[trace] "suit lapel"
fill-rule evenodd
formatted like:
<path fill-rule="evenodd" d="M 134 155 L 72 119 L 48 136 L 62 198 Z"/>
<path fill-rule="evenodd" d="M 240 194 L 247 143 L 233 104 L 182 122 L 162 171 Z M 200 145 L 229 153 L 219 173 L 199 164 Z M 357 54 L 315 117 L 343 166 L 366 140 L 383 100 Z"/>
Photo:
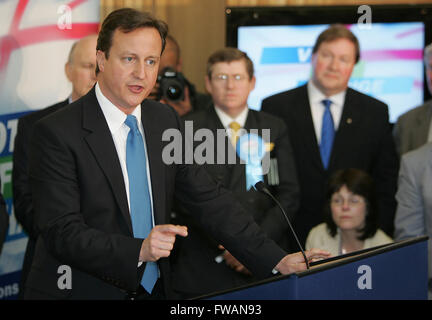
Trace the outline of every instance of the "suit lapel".
<path fill-rule="evenodd" d="M 336 163 L 338 155 L 344 152 L 344 146 L 348 143 L 352 142 L 353 134 L 351 130 L 353 126 L 357 125 L 361 122 L 362 116 L 361 109 L 356 105 L 357 103 L 353 96 L 350 88 L 348 88 L 346 94 L 343 108 L 341 117 L 338 128 L 336 132 L 332 149 L 331 156 L 329 164 L 329 168 L 333 167 Z"/>
<path fill-rule="evenodd" d="M 304 85 L 299 93 L 301 95 L 297 101 L 305 102 L 307 103 L 299 103 L 294 106 L 295 110 L 293 113 L 294 117 L 296 117 L 296 121 L 299 125 L 299 130 L 302 142 L 303 140 L 305 145 L 309 150 L 312 160 L 315 165 L 322 170 L 324 170 L 320 154 L 318 142 L 315 132 L 315 129 L 312 117 L 310 104 L 307 89 L 307 85 Z"/>
<path fill-rule="evenodd" d="M 218 167 L 220 171 L 218 175 L 223 175 L 223 180 L 227 188 L 234 190 L 238 188 L 239 184 L 243 183 L 243 191 L 245 188 L 245 183 L 244 166 L 240 165 L 240 159 L 235 153 L 235 164 L 230 164 L 228 161 L 228 152 L 233 151 L 230 140 L 228 136 L 226 136 L 225 141 L 225 164 Z M 215 137 L 217 137 L 216 133 L 218 129 L 226 130 L 225 129 L 216 112 L 214 106 L 209 108 L 208 115 L 208 119 L 205 127 L 209 129 L 214 133 Z M 215 143 L 215 152 L 217 152 L 217 143 Z"/>
<path fill-rule="evenodd" d="M 146 147 L 150 170 L 153 206 L 154 214 L 155 224 L 162 224 L 167 223 L 166 218 L 164 214 L 165 210 L 165 173 L 162 155 L 162 133 L 159 125 L 160 121 L 157 114 L 152 109 L 147 100 L 144 100 L 141 106 L 141 117 L 144 130 Z"/>
<path fill-rule="evenodd" d="M 217 129 L 224 129 L 224 127 L 217 114 L 213 105 L 212 107 L 208 109 L 208 115 L 207 128 L 215 132 L 216 132 Z"/>
<path fill-rule="evenodd" d="M 113 141 L 112 136 L 102 111 L 98 102 L 93 88 L 91 92 L 86 97 L 83 102 L 83 128 L 90 133 L 84 138 L 105 175 L 110 185 L 121 212 L 126 222 L 130 232 L 133 234 L 126 193 L 122 171 L 115 146 Z"/>
<path fill-rule="evenodd" d="M 415 126 L 416 130 L 412 130 L 413 137 L 413 141 L 414 145 L 419 145 L 419 146 L 427 142 L 432 112 L 432 102 L 430 102 L 425 105 L 425 112 L 421 112 L 417 114 L 416 118 L 416 122 Z"/>

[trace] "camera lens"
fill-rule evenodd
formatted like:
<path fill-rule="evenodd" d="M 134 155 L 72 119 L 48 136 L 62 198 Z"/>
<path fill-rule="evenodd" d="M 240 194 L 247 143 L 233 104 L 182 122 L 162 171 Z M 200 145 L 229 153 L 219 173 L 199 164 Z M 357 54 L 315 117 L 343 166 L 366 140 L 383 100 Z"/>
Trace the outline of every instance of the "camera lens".
<path fill-rule="evenodd" d="M 159 89 L 159 97 L 161 97 L 174 102 L 180 101 L 184 99 L 184 89 L 186 84 L 182 74 L 167 66 L 158 77 Z"/>
<path fill-rule="evenodd" d="M 167 87 L 166 94 L 168 98 L 169 99 L 173 101 L 180 100 L 182 93 L 182 88 L 176 85 L 171 85 Z"/>

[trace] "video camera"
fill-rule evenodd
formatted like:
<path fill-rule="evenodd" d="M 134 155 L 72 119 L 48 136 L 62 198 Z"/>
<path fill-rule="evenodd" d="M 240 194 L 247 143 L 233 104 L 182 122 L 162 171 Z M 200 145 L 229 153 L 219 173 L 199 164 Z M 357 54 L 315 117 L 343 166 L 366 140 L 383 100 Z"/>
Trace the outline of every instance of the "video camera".
<path fill-rule="evenodd" d="M 184 99 L 184 89 L 187 84 L 185 79 L 182 73 L 175 71 L 172 67 L 167 67 L 162 70 L 161 75 L 158 75 L 157 81 L 159 84 L 158 96 L 158 100 L 164 98 L 170 101 L 176 102 Z"/>

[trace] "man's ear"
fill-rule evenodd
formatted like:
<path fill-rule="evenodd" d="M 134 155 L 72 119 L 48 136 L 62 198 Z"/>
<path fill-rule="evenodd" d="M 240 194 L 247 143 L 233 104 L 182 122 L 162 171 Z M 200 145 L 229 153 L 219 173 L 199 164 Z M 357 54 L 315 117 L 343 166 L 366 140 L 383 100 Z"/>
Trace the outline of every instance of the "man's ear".
<path fill-rule="evenodd" d="M 99 70 L 99 71 L 103 72 L 104 70 L 105 61 L 106 61 L 105 53 L 100 50 L 97 50 L 96 55 L 96 62 L 98 66 Z"/>
<path fill-rule="evenodd" d="M 65 74 L 67 78 L 71 83 L 72 81 L 72 73 L 71 68 L 72 68 L 69 62 L 68 61 L 65 65 L 64 70 L 65 70 Z"/>
<path fill-rule="evenodd" d="M 205 83 L 206 89 L 209 94 L 212 94 L 212 90 L 211 81 L 209 77 L 207 76 L 205 76 Z"/>
<path fill-rule="evenodd" d="M 182 60 L 181 56 L 178 60 L 178 62 L 176 66 L 176 71 L 178 72 L 182 72 Z"/>
<path fill-rule="evenodd" d="M 251 91 L 255 89 L 256 82 L 256 78 L 254 75 L 251 80 Z"/>

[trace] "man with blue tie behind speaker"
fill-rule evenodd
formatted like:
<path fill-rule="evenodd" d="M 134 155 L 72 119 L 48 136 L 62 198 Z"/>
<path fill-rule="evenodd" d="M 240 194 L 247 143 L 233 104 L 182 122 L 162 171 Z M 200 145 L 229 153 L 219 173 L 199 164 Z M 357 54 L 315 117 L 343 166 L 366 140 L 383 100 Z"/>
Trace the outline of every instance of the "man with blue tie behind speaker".
<path fill-rule="evenodd" d="M 323 221 L 324 190 L 326 181 L 330 175 L 338 169 L 357 168 L 368 172 L 374 178 L 379 206 L 379 225 L 388 235 L 392 236 L 396 204 L 394 196 L 396 191 L 398 168 L 398 159 L 391 133 L 391 129 L 388 118 L 388 107 L 384 103 L 348 87 L 348 82 L 355 65 L 360 60 L 360 49 L 358 40 L 352 32 L 342 25 L 332 25 L 318 36 L 312 52 L 312 73 L 311 78 L 306 85 L 274 95 L 263 100 L 262 110 L 283 118 L 287 124 L 298 171 L 301 198 L 299 211 L 294 222 L 295 228 L 303 244 L 311 228 Z"/>
<path fill-rule="evenodd" d="M 30 156 L 30 176 L 35 212 L 35 223 L 40 232 L 37 240 L 35 254 L 25 289 L 24 299 L 155 299 L 170 298 L 171 286 L 168 259 L 177 236 L 187 237 L 187 227 L 171 224 L 170 215 L 174 195 L 181 199 L 200 223 L 257 275 L 264 277 L 275 269 L 284 274 L 306 269 L 306 264 L 301 253 L 288 255 L 263 233 L 229 192 L 217 186 L 201 168 L 184 163 L 167 163 L 163 156 L 163 150 L 169 142 L 163 139 L 164 132 L 171 129 L 182 131 L 180 118 L 172 108 L 147 98 L 156 82 L 160 57 L 165 44 L 167 25 L 149 14 L 132 9 L 126 8 L 111 12 L 103 23 L 97 40 L 96 61 L 97 83 L 89 93 L 61 110 L 39 121 L 34 127 Z M 305 253 L 308 259 L 327 257 L 328 253 L 321 250 L 312 250 Z"/>

